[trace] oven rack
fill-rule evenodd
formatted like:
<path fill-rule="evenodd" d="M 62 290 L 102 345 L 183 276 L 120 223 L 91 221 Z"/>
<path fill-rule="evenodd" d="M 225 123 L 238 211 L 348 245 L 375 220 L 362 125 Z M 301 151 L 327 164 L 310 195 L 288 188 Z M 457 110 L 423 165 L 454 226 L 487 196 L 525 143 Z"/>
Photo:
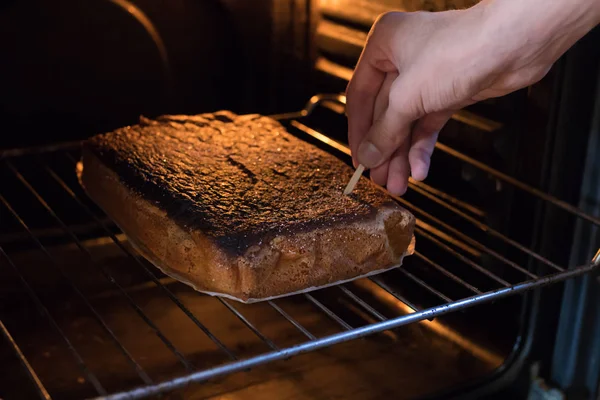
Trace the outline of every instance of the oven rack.
<path fill-rule="evenodd" d="M 53 153 L 65 156 L 75 167 L 78 142 L 43 148 L 12 150 L 0 153 L 0 166 L 14 176 L 36 200 L 63 233 L 69 236 L 73 244 L 94 263 L 93 258 L 72 226 L 66 224 L 15 164 L 22 157 L 35 157 L 52 181 L 71 198 L 73 207 L 77 207 L 89 215 L 91 223 L 100 228 L 131 261 L 139 266 L 147 276 L 220 350 L 228 358 L 229 362 L 198 371 L 135 301 L 129 293 L 130 288 L 123 286 L 101 267 L 97 266 L 104 276 L 186 369 L 188 373 L 177 378 L 155 383 L 129 352 L 85 294 L 53 258 L 51 252 L 43 245 L 38 233 L 29 227 L 23 217 L 0 191 L 0 204 L 21 227 L 24 235 L 39 249 L 74 290 L 80 300 L 136 372 L 142 385 L 126 391 L 109 393 L 86 364 L 85 360 L 57 322 L 6 250 L 0 246 L 0 257 L 19 279 L 24 290 L 63 341 L 88 382 L 95 388 L 99 399 L 126 399 L 143 398 L 168 392 L 188 385 L 242 371 L 265 364 L 400 327 L 527 291 L 588 273 L 596 272 L 600 264 L 600 249 L 589 264 L 572 267 L 561 266 L 487 225 L 477 218 L 477 208 L 425 183 L 410 181 L 409 190 L 429 200 L 472 226 L 486 236 L 490 236 L 517 250 L 536 262 L 537 269 L 527 268 L 488 246 L 475 236 L 469 236 L 425 210 L 400 197 L 393 197 L 417 216 L 416 240 L 428 240 L 438 249 L 448 254 L 490 280 L 495 287 L 489 290 L 479 289 L 479 285 L 461 278 L 449 267 L 440 265 L 417 249 L 414 256 L 424 262 L 446 279 L 464 288 L 470 295 L 452 298 L 439 287 L 418 276 L 405 267 L 397 270 L 403 277 L 439 299 L 439 304 L 432 307 L 421 308 L 389 286 L 378 276 L 365 279 L 408 306 L 410 313 L 394 318 L 387 318 L 347 285 L 338 286 L 341 294 L 371 317 L 372 323 L 355 328 L 320 301 L 313 293 L 295 295 L 314 306 L 341 327 L 341 332 L 318 338 L 290 315 L 276 300 L 268 301 L 268 305 L 302 334 L 307 341 L 287 347 L 280 347 L 259 330 L 236 306 L 234 302 L 221 298 L 215 298 L 272 350 L 253 357 L 241 359 L 218 338 L 169 288 L 168 279 L 158 278 L 158 272 L 144 262 L 125 245 L 126 240 L 109 228 L 109 223 L 92 212 L 84 199 L 73 190 L 60 175 L 36 156 Z M 306 124 L 304 118 L 310 116 L 318 108 L 326 108 L 342 114 L 345 101 L 344 95 L 324 94 L 313 96 L 302 111 L 273 116 L 301 135 L 317 140 L 332 150 L 348 155 L 350 149 Z M 600 219 L 586 214 L 577 208 L 521 182 L 438 142 L 437 149 L 489 174 L 497 179 L 600 228 Z M 0 320 L 0 332 L 13 351 L 42 399 L 51 398 L 42 381 L 5 325 Z M 500 276 L 469 257 L 473 252 L 483 253 L 513 269 L 522 278 L 517 280 Z"/>

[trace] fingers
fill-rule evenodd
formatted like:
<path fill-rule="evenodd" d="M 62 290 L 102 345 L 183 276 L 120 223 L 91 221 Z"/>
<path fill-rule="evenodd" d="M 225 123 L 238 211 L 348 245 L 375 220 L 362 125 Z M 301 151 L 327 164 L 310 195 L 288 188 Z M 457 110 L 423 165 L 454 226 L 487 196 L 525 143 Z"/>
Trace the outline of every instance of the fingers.
<path fill-rule="evenodd" d="M 393 72 L 391 73 L 387 73 L 379 92 L 376 98 L 374 107 L 373 120 L 380 119 L 388 106 L 390 86 L 398 76 L 398 72 Z M 389 162 L 386 161 L 379 166 L 370 170 L 370 176 L 373 182 L 382 186 L 385 186 L 387 181 Z"/>
<path fill-rule="evenodd" d="M 386 74 L 374 67 L 372 62 L 368 46 L 367 46 L 360 58 L 351 80 L 348 85 L 346 96 L 347 96 L 346 112 L 348 117 L 348 136 L 350 148 L 353 156 L 353 160 L 356 164 L 356 159 L 357 149 L 362 139 L 367 133 L 372 122 L 375 102 L 377 96 L 383 83 Z"/>
<path fill-rule="evenodd" d="M 416 123 L 412 132 L 412 141 L 408 155 L 408 159 L 410 164 L 411 175 L 415 180 L 420 181 L 424 180 L 427 176 L 429 169 L 431 157 L 435 147 L 439 132 L 451 117 L 454 111 L 443 111 L 430 114 L 423 117 Z"/>
<path fill-rule="evenodd" d="M 386 185 L 388 178 L 389 160 L 379 166 L 370 170 L 370 177 L 373 182 L 379 185 L 384 186 Z"/>
<path fill-rule="evenodd" d="M 406 192 L 408 185 L 408 179 L 410 172 L 410 168 L 408 160 L 408 156 L 410 143 L 407 139 L 393 154 L 389 162 L 389 166 L 387 182 L 387 189 L 392 195 L 402 196 Z"/>
<path fill-rule="evenodd" d="M 373 119 L 372 123 L 382 117 L 389 103 L 389 99 L 390 89 L 393 83 L 398 76 L 398 72 L 390 72 L 385 74 L 384 80 L 377 95 L 374 105 Z"/>
<path fill-rule="evenodd" d="M 358 147 L 356 159 L 359 163 L 363 164 L 366 168 L 371 169 L 383 164 L 400 146 L 406 140 L 410 137 L 411 128 L 411 124 L 423 114 L 419 114 L 419 107 L 413 104 L 415 98 L 413 85 L 409 84 L 406 77 L 396 76 L 389 89 L 388 106 L 382 116 L 374 121 L 368 133 Z"/>
<path fill-rule="evenodd" d="M 381 185 L 386 184 L 387 189 L 391 194 L 402 196 L 406 192 L 408 185 L 408 179 L 411 174 L 414 179 L 421 181 L 425 179 L 428 173 L 432 153 L 433 153 L 439 132 L 451 117 L 454 111 L 444 111 L 426 115 L 415 123 L 411 133 L 408 134 L 398 148 L 393 153 L 389 160 L 371 170 L 371 177 L 374 182 Z"/>
<path fill-rule="evenodd" d="M 385 162 L 399 147 L 410 135 L 411 120 L 405 118 L 401 115 L 395 112 L 388 106 L 382 117 L 374 121 L 372 126 L 364 140 L 360 144 L 357 151 L 357 161 L 370 169 L 377 167 Z"/>

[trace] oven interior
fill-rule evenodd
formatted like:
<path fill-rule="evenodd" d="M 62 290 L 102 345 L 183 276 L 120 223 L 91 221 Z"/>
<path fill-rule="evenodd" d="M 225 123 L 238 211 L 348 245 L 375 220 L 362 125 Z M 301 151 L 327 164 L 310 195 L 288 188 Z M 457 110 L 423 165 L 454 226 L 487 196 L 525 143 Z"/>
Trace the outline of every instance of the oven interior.
<path fill-rule="evenodd" d="M 599 246 L 598 145 L 598 31 L 581 41 L 541 83 L 501 99 L 481 103 L 457 114 L 442 133 L 426 183 L 411 182 L 409 192 L 397 201 L 418 216 L 417 253 L 395 271 L 318 291 L 250 305 L 202 295 L 160 273 L 131 248 L 119 230 L 86 196 L 76 180 L 77 140 L 136 121 L 140 114 L 197 113 L 226 109 L 275 115 L 294 134 L 348 161 L 343 91 L 374 16 L 398 4 L 388 1 L 172 1 L 116 1 L 6 3 L 0 7 L 0 26 L 2 51 L 0 111 L 5 122 L 0 148 L 0 398 L 140 398 L 161 394 L 168 398 L 409 398 L 507 396 L 526 398 L 538 377 L 591 397 L 595 383 L 578 381 L 554 365 L 569 358 L 556 350 L 577 339 L 591 347 L 594 341 L 569 335 L 574 316 L 584 303 L 590 316 L 598 309 L 584 299 L 565 301 L 580 286 L 592 291 L 596 266 L 589 263 Z M 434 2 L 406 2 L 404 10 L 443 7 Z"/>

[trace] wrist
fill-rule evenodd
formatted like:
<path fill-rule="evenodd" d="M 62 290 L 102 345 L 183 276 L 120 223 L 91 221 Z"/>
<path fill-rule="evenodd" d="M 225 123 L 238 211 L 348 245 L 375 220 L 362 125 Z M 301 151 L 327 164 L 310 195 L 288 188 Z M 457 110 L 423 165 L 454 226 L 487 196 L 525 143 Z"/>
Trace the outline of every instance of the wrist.
<path fill-rule="evenodd" d="M 508 62 L 519 64 L 534 56 L 541 62 L 553 63 L 570 47 L 593 28 L 600 23 L 600 0 L 569 0 L 569 2 L 540 0 L 484 0 L 474 7 L 482 18 L 482 28 L 492 43 L 495 39 L 496 44 L 487 43 L 498 48 Z"/>

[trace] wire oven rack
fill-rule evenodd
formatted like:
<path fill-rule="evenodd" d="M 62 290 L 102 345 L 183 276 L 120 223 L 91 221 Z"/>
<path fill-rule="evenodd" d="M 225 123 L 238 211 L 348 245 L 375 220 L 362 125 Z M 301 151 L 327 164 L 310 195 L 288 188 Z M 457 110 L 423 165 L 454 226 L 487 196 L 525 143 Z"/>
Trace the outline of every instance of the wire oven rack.
<path fill-rule="evenodd" d="M 127 289 L 115 280 L 109 271 L 99 268 L 105 277 L 187 370 L 187 374 L 161 382 L 153 382 L 94 306 L 87 296 L 55 261 L 55 267 L 69 283 L 79 298 L 138 375 L 144 386 L 110 394 L 86 364 L 84 358 L 61 328 L 31 285 L 13 261 L 8 251 L 0 246 L 0 259 L 13 270 L 30 298 L 61 338 L 84 375 L 102 399 L 133 399 L 162 394 L 187 385 L 227 375 L 278 360 L 283 360 L 298 355 L 436 317 L 595 271 L 600 267 L 600 250 L 589 264 L 569 268 L 558 265 L 477 219 L 477 209 L 451 195 L 423 183 L 410 180 L 409 190 L 426 198 L 479 231 L 482 236 L 493 237 L 538 263 L 539 268 L 533 270 L 511 260 L 501 253 L 484 244 L 479 235 L 468 235 L 403 198 L 395 197 L 402 205 L 413 212 L 418 218 L 416 234 L 429 241 L 491 282 L 483 288 L 476 282 L 467 281 L 449 267 L 441 265 L 419 251 L 419 245 L 414 256 L 427 264 L 437 273 L 465 290 L 466 295 L 452 298 L 441 288 L 404 268 L 397 269 L 402 277 L 429 292 L 439 300 L 434 307 L 420 308 L 377 277 L 365 278 L 408 306 L 411 312 L 395 318 L 387 318 L 345 285 L 338 286 L 344 295 L 373 318 L 373 323 L 356 328 L 351 325 L 324 304 L 312 293 L 296 295 L 314 306 L 339 325 L 341 332 L 318 338 L 274 301 L 268 301 L 268 306 L 296 328 L 306 339 L 303 343 L 281 348 L 259 330 L 233 303 L 225 299 L 216 298 L 269 347 L 270 351 L 252 357 L 241 359 L 210 330 L 158 276 L 157 271 L 145 264 L 124 244 L 125 240 L 109 227 L 110 222 L 91 211 L 85 200 L 79 195 L 50 166 L 42 164 L 48 175 L 72 200 L 72 206 L 87 214 L 91 223 L 114 242 L 115 246 L 143 269 L 148 278 L 211 340 L 230 361 L 226 363 L 199 370 L 194 367 L 136 302 Z M 35 154 L 62 153 L 75 164 L 76 158 L 68 151 L 76 151 L 79 143 L 67 143 L 44 148 L 6 151 L 0 154 L 0 166 L 14 176 L 33 196 L 46 213 L 87 257 L 91 256 L 74 227 L 65 222 L 55 211 L 36 187 L 25 176 L 16 165 L 19 158 Z M 346 98 L 341 95 L 318 95 L 313 97 L 302 111 L 274 116 L 301 135 L 305 135 L 338 152 L 350 154 L 347 147 L 305 124 L 303 119 L 309 116 L 318 108 L 325 106 L 342 114 Z M 571 205 L 546 194 L 438 142 L 437 149 L 494 177 L 503 182 L 542 200 L 600 228 L 600 219 L 586 214 Z M 42 399 L 51 399 L 50 395 L 7 328 L 0 319 L 0 331 L 6 340 Z M 11 203 L 0 191 L 0 203 L 14 219 L 32 243 L 53 262 L 53 256 Z M 497 274 L 469 257 L 472 252 L 485 254 L 509 267 L 515 274 L 508 278 Z"/>

